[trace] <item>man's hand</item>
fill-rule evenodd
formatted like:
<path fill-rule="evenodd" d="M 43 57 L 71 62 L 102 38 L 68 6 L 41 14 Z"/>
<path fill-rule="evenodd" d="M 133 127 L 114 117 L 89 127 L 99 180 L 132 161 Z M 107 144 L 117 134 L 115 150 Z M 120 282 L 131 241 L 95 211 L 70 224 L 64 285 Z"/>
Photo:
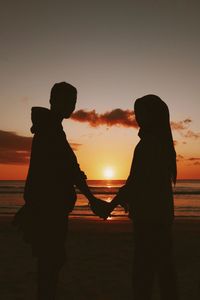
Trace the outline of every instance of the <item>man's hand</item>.
<path fill-rule="evenodd" d="M 94 196 L 91 200 L 90 198 L 90 207 L 94 214 L 105 220 L 109 217 L 112 210 L 111 211 L 110 203 L 107 202 L 102 200 L 95 197 Z"/>
<path fill-rule="evenodd" d="M 127 202 L 128 201 L 123 201 L 116 195 L 111 202 L 107 203 L 108 205 L 108 206 L 105 211 L 105 219 L 109 217 L 110 215 L 111 217 L 111 212 L 119 205 L 123 208 L 125 213 L 128 213 L 129 211 L 129 206 Z"/>

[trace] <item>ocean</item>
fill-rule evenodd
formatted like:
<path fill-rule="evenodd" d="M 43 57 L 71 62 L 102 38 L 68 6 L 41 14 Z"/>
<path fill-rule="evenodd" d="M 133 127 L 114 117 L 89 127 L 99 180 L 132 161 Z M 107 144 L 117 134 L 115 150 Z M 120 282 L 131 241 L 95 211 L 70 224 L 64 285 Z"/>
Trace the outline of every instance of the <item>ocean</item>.
<path fill-rule="evenodd" d="M 175 217 L 178 218 L 200 218 L 200 180 L 178 180 L 174 191 Z M 17 211 L 24 203 L 23 196 L 23 192 L 25 181 L 19 181 L 15 180 L 13 181 L 0 181 L 0 216 L 4 215 L 14 215 Z M 121 180 L 88 180 L 88 184 L 95 195 L 97 197 L 107 201 L 111 201 L 120 186 L 121 187 L 125 181 Z M 89 208 L 87 199 L 77 190 L 77 200 L 76 205 L 71 215 L 73 217 L 93 218 L 95 217 Z M 119 219 L 123 220 L 128 218 L 121 207 L 117 207 L 112 214 L 113 219 Z"/>

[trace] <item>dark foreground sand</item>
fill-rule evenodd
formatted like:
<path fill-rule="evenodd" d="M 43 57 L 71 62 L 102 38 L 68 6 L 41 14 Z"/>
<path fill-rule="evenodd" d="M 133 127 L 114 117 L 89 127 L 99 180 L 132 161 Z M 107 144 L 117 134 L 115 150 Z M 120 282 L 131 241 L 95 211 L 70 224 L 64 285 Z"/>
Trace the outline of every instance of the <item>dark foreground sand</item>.
<path fill-rule="evenodd" d="M 66 244 L 68 255 L 68 261 L 61 272 L 57 299 L 62 300 L 81 300 L 85 299 L 98 300 L 127 300 L 132 299 L 131 294 L 131 269 L 133 252 L 132 231 L 132 227 L 130 221 L 108 221 L 80 219 L 70 219 L 70 230 Z M 23 243 L 17 231 L 11 226 L 9 217 L 0 217 L 0 300 L 31 300 L 35 299 L 36 289 L 36 283 L 35 262 L 32 258 L 29 246 Z M 177 220 L 174 225 L 175 256 L 179 282 L 180 300 L 200 300 L 200 221 L 190 220 Z M 153 300 L 158 298 L 156 286 Z"/>

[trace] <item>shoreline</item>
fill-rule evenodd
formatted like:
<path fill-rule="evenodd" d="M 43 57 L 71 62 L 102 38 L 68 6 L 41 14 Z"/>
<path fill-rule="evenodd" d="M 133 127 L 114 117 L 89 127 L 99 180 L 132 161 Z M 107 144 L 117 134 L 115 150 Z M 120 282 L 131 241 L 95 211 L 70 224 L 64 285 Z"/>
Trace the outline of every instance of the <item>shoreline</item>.
<path fill-rule="evenodd" d="M 87 217 L 73 216 L 69 216 L 69 231 L 76 232 L 74 231 L 81 232 L 80 228 L 87 231 L 92 232 L 96 232 L 100 233 L 101 231 L 106 233 L 107 232 L 132 233 L 134 230 L 134 226 L 132 221 L 128 217 L 126 218 L 115 217 L 110 219 L 104 220 L 99 218 L 95 216 Z M 172 226 L 174 232 L 183 231 L 187 231 L 200 232 L 200 217 L 193 218 L 189 217 L 179 217 L 174 219 Z M 14 230 L 16 230 L 14 226 L 12 226 L 12 220 L 14 215 L 0 215 L 0 225 L 10 226 Z"/>
<path fill-rule="evenodd" d="M 69 217 L 69 219 L 79 220 L 98 221 L 103 221 L 105 220 L 101 219 L 100 217 L 90 214 L 70 214 Z M 174 223 L 176 223 L 180 221 L 188 221 L 186 220 L 193 222 L 200 222 L 200 217 L 198 216 L 175 216 L 174 219 Z M 131 218 L 130 220 L 129 217 L 125 215 L 115 215 L 110 218 L 110 217 L 106 220 L 104 221 L 118 221 L 124 222 L 129 221 L 131 222 Z M 15 213 L 1 213 L 0 216 L 0 222 L 1 220 L 2 219 L 10 219 L 10 220 L 14 217 Z"/>
<path fill-rule="evenodd" d="M 93 215 L 86 215 L 76 214 L 78 215 L 73 214 L 71 215 L 69 215 L 69 220 L 77 221 L 94 222 L 105 222 L 109 223 L 116 222 L 132 223 L 132 220 L 127 217 L 129 216 L 121 216 L 119 215 L 110 217 L 106 220 L 104 220 L 97 216 Z M 186 222 L 193 223 L 200 223 L 200 217 L 198 216 L 176 216 L 174 219 L 174 220 L 173 224 Z M 15 213 L 11 214 L 0 214 L 0 222 L 8 220 L 9 221 L 10 220 L 11 221 L 15 214 Z"/>
<path fill-rule="evenodd" d="M 75 220 L 79 221 L 84 220 L 82 221 L 96 222 L 100 221 L 105 222 L 132 222 L 130 218 L 129 220 L 129 217 L 125 215 L 115 215 L 110 218 L 110 217 L 106 220 L 104 220 L 99 217 L 94 215 L 80 214 L 70 214 L 69 217 L 70 220 Z M 200 223 L 200 217 L 198 216 L 176 216 L 175 218 L 174 216 L 174 221 L 173 223 L 185 222 Z M 15 214 L 16 213 L 2 214 L 4 213 L 0 214 L 0 222 L 7 219 L 11 221 Z"/>

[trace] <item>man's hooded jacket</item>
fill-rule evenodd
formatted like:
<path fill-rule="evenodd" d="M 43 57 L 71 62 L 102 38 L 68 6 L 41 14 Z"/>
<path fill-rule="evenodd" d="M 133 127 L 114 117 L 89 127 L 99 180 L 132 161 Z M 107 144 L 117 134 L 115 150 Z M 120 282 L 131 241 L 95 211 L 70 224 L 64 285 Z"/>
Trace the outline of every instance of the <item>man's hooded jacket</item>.
<path fill-rule="evenodd" d="M 53 112 L 46 108 L 38 107 L 32 107 L 32 121 L 33 125 L 31 131 L 34 135 L 32 143 L 32 148 L 29 169 L 25 187 L 24 198 L 27 205 L 43 208 L 64 211 L 68 213 L 73 209 L 76 199 L 75 189 L 74 185 L 81 186 L 81 183 L 85 181 L 86 176 L 80 169 L 75 155 L 67 140 L 61 124 L 56 118 Z"/>

